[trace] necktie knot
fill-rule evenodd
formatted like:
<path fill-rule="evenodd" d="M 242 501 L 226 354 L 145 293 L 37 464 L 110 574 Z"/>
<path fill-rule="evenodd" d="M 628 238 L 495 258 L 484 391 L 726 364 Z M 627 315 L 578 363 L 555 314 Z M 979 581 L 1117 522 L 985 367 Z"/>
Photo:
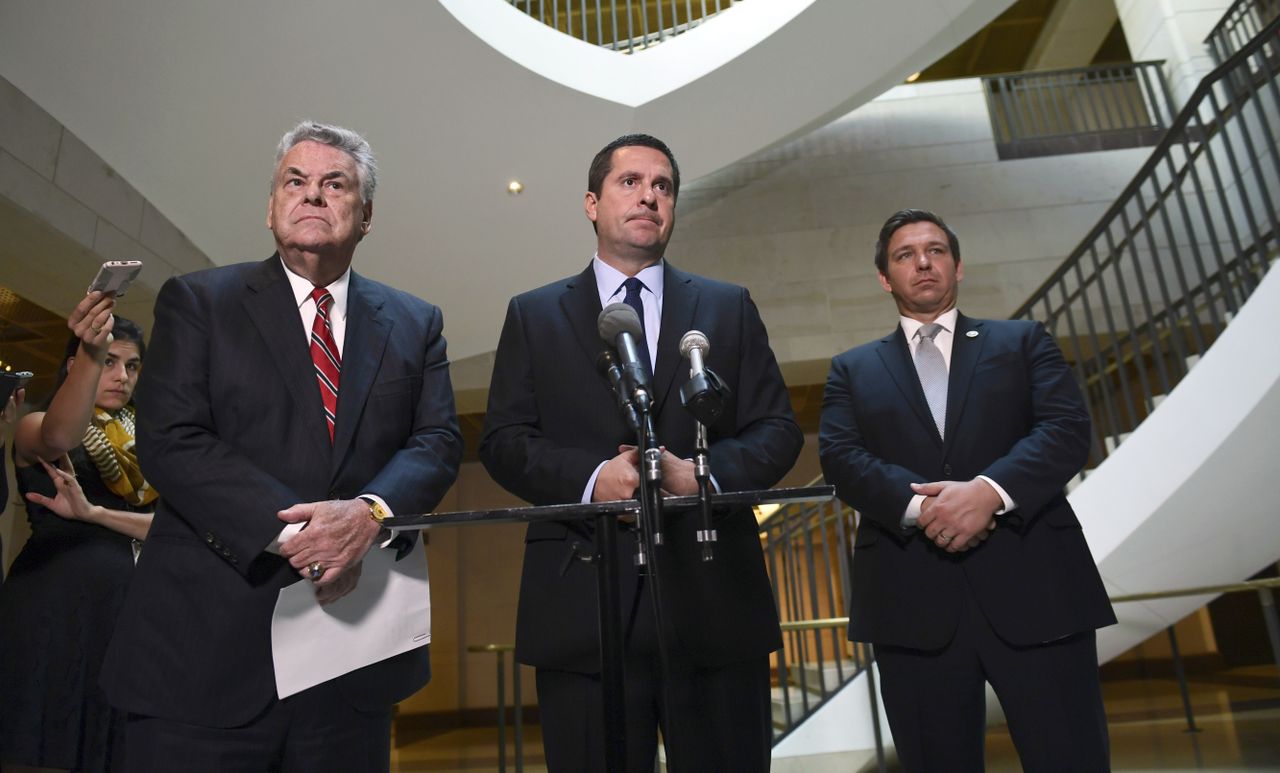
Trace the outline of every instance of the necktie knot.
<path fill-rule="evenodd" d="M 921 326 L 917 332 L 917 336 L 921 339 L 926 339 L 933 341 L 942 329 L 942 325 L 935 323 L 930 323 Z"/>
<path fill-rule="evenodd" d="M 333 297 L 326 287 L 315 287 L 311 293 L 311 297 L 316 305 L 318 313 L 322 314 L 327 318 L 330 307 L 334 301 Z"/>
<path fill-rule="evenodd" d="M 626 298 L 624 302 L 631 303 L 632 299 L 639 300 L 641 290 L 645 288 L 644 283 L 636 277 L 629 277 L 624 281 L 623 286 L 626 291 Z"/>

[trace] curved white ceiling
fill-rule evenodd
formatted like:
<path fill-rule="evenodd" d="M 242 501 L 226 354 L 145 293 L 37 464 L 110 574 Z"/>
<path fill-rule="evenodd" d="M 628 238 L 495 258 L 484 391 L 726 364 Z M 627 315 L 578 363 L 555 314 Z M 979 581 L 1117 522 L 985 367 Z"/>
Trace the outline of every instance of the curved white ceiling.
<path fill-rule="evenodd" d="M 575 90 L 632 108 L 689 84 L 747 51 L 785 25 L 815 0 L 772 1 L 739 3 L 695 29 L 697 36 L 684 35 L 634 55 L 624 55 L 584 42 L 557 31 L 506 2 L 477 2 L 473 0 L 438 0 L 463 25 L 503 55 L 546 78 Z"/>
<path fill-rule="evenodd" d="M 630 58 L 566 39 L 545 46 L 552 61 L 535 73 L 474 35 L 438 1 L 392 0 L 355 6 L 341 0 L 226 0 L 216 3 L 175 3 L 170 0 L 44 0 L 0 0 L 0 72 L 91 147 L 218 263 L 261 258 L 273 248 L 264 224 L 266 189 L 277 137 L 302 118 L 350 125 L 369 136 L 383 170 L 371 236 L 357 252 L 357 270 L 442 304 L 454 359 L 493 350 L 508 297 L 582 268 L 595 245 L 581 209 L 587 163 L 598 148 L 621 133 L 644 130 L 668 140 L 690 181 L 846 112 L 950 50 L 993 18 L 1011 0 L 753 0 L 664 45 Z M 719 57 L 690 65 L 699 38 L 713 43 L 737 26 L 777 17 L 783 7 L 795 11 L 789 22 L 733 56 L 722 42 Z M 552 80 L 555 70 L 579 70 L 577 54 L 597 62 L 605 54 L 620 61 L 616 88 L 597 85 L 593 94 Z M 530 42 L 554 34 L 526 19 L 513 19 Z M 681 85 L 669 71 L 676 66 L 701 75 Z M 524 196 L 509 196 L 505 187 L 513 177 L 525 182 Z M 504 0 L 449 0 L 479 6 L 504 7 Z M 679 227 L 672 250 L 678 263 Z"/>

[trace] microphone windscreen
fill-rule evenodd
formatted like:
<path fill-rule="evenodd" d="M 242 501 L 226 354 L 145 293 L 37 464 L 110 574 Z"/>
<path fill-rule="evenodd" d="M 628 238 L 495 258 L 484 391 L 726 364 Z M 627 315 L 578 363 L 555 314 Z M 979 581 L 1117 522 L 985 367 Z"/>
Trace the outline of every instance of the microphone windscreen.
<path fill-rule="evenodd" d="M 626 332 L 638 340 L 644 337 L 643 326 L 638 315 L 630 306 L 624 303 L 614 303 L 605 307 L 598 317 L 597 326 L 600 337 L 606 342 L 612 345 L 616 340 L 619 333 Z"/>
<path fill-rule="evenodd" d="M 681 339 L 679 343 L 679 350 L 682 357 L 689 358 L 693 350 L 698 350 L 705 359 L 709 352 L 709 341 L 706 335 L 700 331 L 696 330 L 689 330 Z"/>

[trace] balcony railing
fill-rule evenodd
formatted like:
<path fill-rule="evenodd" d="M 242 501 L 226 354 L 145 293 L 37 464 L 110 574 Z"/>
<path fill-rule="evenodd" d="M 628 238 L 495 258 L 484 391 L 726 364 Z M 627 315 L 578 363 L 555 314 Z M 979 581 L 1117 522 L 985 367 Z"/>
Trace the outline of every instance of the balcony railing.
<path fill-rule="evenodd" d="M 1280 15 L 1280 0 L 1236 0 L 1204 41 L 1216 64 L 1220 65 L 1247 43 L 1255 38 L 1261 30 Z"/>
<path fill-rule="evenodd" d="M 982 78 L 999 157 L 1006 159 L 1156 145 L 1172 119 L 1171 100 L 1160 62 L 1134 63 L 993 76 Z"/>
<path fill-rule="evenodd" d="M 1132 182 L 1068 258 L 1012 316 L 1042 321 L 1061 342 L 1089 399 L 1095 434 L 1089 467 L 1097 466 L 1136 427 L 1204 353 L 1250 295 L 1280 250 L 1280 154 L 1280 87 L 1276 79 L 1280 20 L 1275 20 L 1202 81 Z"/>
<path fill-rule="evenodd" d="M 566 34 L 592 44 L 629 54 L 650 47 L 689 30 L 744 0 L 507 0 L 510 4 L 534 18 Z"/>

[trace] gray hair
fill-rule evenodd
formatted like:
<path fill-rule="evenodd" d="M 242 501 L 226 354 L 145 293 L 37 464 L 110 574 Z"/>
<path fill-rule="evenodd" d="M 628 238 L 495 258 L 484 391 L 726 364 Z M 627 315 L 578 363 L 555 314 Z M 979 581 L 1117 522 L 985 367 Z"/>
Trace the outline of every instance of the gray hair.
<path fill-rule="evenodd" d="M 301 142 L 312 141 L 337 148 L 347 153 L 355 162 L 359 179 L 361 198 L 366 203 L 373 200 L 377 185 L 377 165 L 369 143 L 357 132 L 338 126 L 309 121 L 303 121 L 284 135 L 277 148 L 274 164 L 277 168 L 287 152 Z M 270 184 L 274 191 L 275 180 Z"/>

